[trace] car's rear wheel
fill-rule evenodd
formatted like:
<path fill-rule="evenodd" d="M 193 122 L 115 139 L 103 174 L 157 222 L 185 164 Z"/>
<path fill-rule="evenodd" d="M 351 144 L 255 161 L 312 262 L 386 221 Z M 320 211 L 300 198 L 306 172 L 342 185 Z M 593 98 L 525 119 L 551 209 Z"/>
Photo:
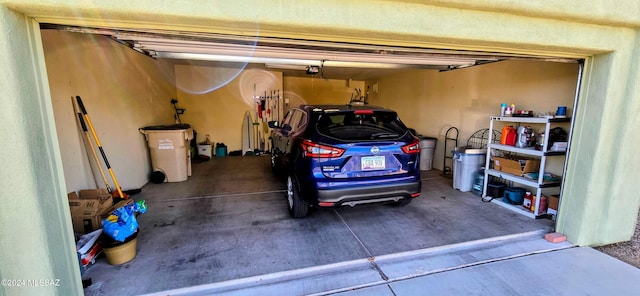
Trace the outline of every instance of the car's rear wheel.
<path fill-rule="evenodd" d="M 276 156 L 275 149 L 272 148 L 270 152 L 270 161 L 272 170 L 275 172 L 277 171 L 277 166 L 276 162 L 277 160 Z"/>
<path fill-rule="evenodd" d="M 287 178 L 287 197 L 289 212 L 290 216 L 294 218 L 301 218 L 307 216 L 310 207 L 306 204 L 304 202 L 300 196 L 299 190 L 297 186 L 290 175 Z"/>

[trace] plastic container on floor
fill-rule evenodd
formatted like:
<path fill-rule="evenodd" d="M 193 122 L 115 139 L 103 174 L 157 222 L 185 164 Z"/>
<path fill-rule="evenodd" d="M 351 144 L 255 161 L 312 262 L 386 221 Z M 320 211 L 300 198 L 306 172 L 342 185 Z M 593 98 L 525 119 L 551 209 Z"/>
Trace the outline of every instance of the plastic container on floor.
<path fill-rule="evenodd" d="M 215 153 L 216 157 L 223 157 L 227 156 L 227 146 L 221 143 L 218 143 L 216 146 L 216 151 Z"/>
<path fill-rule="evenodd" d="M 197 144 L 198 151 L 198 155 L 201 155 L 206 156 L 210 158 L 212 157 L 212 145 L 203 144 L 199 144 L 198 146 Z"/>
<path fill-rule="evenodd" d="M 475 172 L 473 178 L 474 180 L 472 189 L 472 193 L 479 196 L 482 196 L 482 191 L 484 183 L 484 170 L 482 167 L 482 169 Z"/>
<path fill-rule="evenodd" d="M 487 189 L 486 196 L 496 198 L 500 198 L 504 196 L 504 191 L 506 187 L 506 185 L 502 183 L 494 182 L 489 182 L 487 185 Z"/>
<path fill-rule="evenodd" d="M 524 188 L 514 187 L 509 187 L 504 189 L 504 194 L 503 201 L 506 203 L 517 205 L 522 205 L 523 203 L 526 190 Z"/>
<path fill-rule="evenodd" d="M 453 151 L 453 160 L 454 164 L 453 171 L 453 188 L 465 192 L 471 191 L 473 186 L 474 178 L 474 173 L 479 170 L 480 170 L 485 161 L 486 149 L 463 149 L 457 148 Z"/>
<path fill-rule="evenodd" d="M 423 137 L 420 143 L 421 152 L 420 153 L 420 170 L 431 170 L 433 167 L 433 163 L 434 153 L 437 141 L 437 139 L 432 137 Z"/>
<path fill-rule="evenodd" d="M 193 132 L 188 124 L 176 124 L 174 125 L 148 126 L 140 129 L 140 132 L 145 135 L 150 153 L 153 172 L 161 172 L 166 175 L 166 182 L 179 182 L 187 180 L 191 173 L 191 160 L 190 145 L 189 141 L 193 138 Z"/>
<path fill-rule="evenodd" d="M 129 237 L 123 242 L 118 242 L 103 233 L 98 239 L 98 244 L 100 244 L 105 254 L 108 263 L 112 265 L 120 265 L 130 261 L 136 257 L 137 253 L 137 240 L 138 230 L 134 234 Z"/>

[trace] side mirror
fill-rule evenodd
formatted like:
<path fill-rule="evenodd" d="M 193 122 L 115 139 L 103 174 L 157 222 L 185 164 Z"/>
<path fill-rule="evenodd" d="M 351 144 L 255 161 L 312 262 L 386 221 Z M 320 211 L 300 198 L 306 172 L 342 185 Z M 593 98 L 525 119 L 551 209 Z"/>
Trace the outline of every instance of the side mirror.
<path fill-rule="evenodd" d="M 268 124 L 269 128 L 279 128 L 279 122 L 277 121 L 269 121 Z"/>

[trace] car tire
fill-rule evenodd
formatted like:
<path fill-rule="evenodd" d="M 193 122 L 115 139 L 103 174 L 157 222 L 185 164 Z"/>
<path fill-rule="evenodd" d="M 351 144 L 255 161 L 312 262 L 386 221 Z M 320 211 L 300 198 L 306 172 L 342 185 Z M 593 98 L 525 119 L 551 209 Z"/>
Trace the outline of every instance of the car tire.
<path fill-rule="evenodd" d="M 282 177 L 282 170 L 279 164 L 280 161 L 277 153 L 272 141 L 270 155 L 270 164 L 272 172 L 276 177 L 284 179 Z"/>
<path fill-rule="evenodd" d="M 278 169 L 277 162 L 277 156 L 274 149 L 272 148 L 270 152 L 270 162 L 271 168 L 274 173 L 277 173 Z"/>
<path fill-rule="evenodd" d="M 289 213 L 291 217 L 296 218 L 301 218 L 306 217 L 309 211 L 309 207 L 302 199 L 300 195 L 298 187 L 293 180 L 292 176 L 287 176 L 287 198 Z"/>
<path fill-rule="evenodd" d="M 392 206 L 397 207 L 403 207 L 411 203 L 412 199 L 410 198 L 404 198 L 402 199 L 391 203 Z"/>

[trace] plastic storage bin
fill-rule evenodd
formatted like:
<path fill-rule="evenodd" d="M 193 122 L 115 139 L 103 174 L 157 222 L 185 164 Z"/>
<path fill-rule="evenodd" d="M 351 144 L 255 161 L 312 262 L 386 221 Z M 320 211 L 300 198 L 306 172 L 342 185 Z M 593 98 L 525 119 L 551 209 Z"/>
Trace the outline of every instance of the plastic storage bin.
<path fill-rule="evenodd" d="M 191 173 L 191 162 L 189 141 L 193 138 L 193 132 L 188 124 L 176 124 L 172 125 L 149 126 L 140 129 L 140 132 L 145 135 L 150 153 L 152 165 L 152 169 L 153 173 L 160 172 L 166 176 L 165 182 L 179 182 L 187 180 Z"/>
<path fill-rule="evenodd" d="M 216 150 L 215 155 L 218 157 L 225 157 L 227 154 L 227 147 L 226 145 L 222 143 L 218 143 L 216 146 Z"/>
<path fill-rule="evenodd" d="M 431 170 L 433 167 L 433 163 L 434 153 L 437 141 L 437 138 L 427 137 L 423 137 L 420 143 L 421 152 L 420 153 L 420 170 Z"/>
<path fill-rule="evenodd" d="M 503 201 L 506 203 L 517 205 L 522 205 L 524 200 L 524 196 L 526 191 L 524 188 L 514 187 L 509 187 L 505 189 L 504 190 L 504 194 Z"/>
<path fill-rule="evenodd" d="M 212 145 L 200 144 L 198 146 L 197 144 L 198 151 L 198 155 L 206 156 L 210 158 L 212 157 Z"/>
<path fill-rule="evenodd" d="M 475 172 L 481 169 L 485 162 L 486 153 L 486 149 L 466 149 L 458 147 L 453 151 L 453 188 L 465 192 L 471 191 L 473 185 Z"/>
<path fill-rule="evenodd" d="M 489 196 L 494 198 L 498 198 L 504 197 L 504 191 L 506 187 L 506 185 L 502 183 L 494 182 L 489 182 L 487 185 L 487 189 L 486 196 Z"/>

